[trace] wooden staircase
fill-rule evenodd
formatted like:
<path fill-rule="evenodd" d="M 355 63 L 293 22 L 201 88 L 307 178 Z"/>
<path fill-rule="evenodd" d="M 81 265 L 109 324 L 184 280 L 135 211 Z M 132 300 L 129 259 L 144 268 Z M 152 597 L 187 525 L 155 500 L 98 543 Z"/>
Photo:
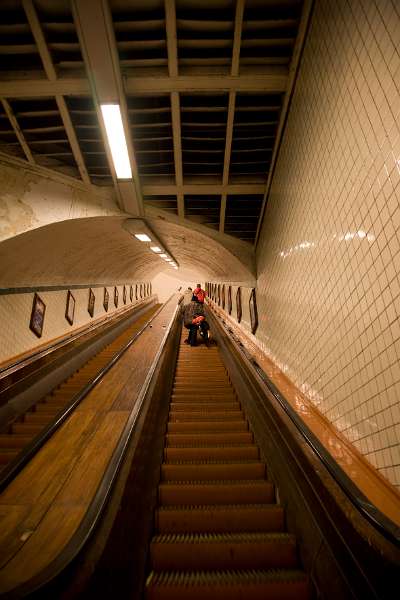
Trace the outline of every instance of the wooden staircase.
<path fill-rule="evenodd" d="M 275 502 L 274 485 L 267 480 L 266 469 L 234 389 L 229 378 L 216 345 L 191 347 L 184 345 L 182 335 L 169 414 L 161 476 L 158 493 L 159 503 L 155 516 L 156 534 L 151 541 L 150 550 L 151 571 L 146 582 L 146 600 L 307 600 L 310 596 L 308 578 L 299 566 L 294 536 L 284 531 L 284 510 Z"/>

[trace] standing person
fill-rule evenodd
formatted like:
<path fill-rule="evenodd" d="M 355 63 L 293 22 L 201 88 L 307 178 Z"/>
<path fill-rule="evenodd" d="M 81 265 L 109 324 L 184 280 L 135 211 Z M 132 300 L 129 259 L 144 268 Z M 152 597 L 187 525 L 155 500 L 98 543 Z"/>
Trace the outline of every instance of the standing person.
<path fill-rule="evenodd" d="M 197 283 L 195 290 L 193 292 L 192 300 L 196 301 L 201 304 L 204 304 L 206 293 L 201 287 L 201 283 Z"/>
<path fill-rule="evenodd" d="M 184 291 L 183 298 L 183 304 L 184 306 L 188 304 L 192 300 L 193 292 L 191 287 L 188 287 L 187 290 Z"/>

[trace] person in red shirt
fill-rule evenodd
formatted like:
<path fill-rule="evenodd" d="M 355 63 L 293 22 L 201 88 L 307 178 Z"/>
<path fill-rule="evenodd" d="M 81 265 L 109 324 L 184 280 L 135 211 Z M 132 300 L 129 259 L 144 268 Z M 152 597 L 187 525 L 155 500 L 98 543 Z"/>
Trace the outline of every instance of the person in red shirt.
<path fill-rule="evenodd" d="M 196 286 L 195 290 L 193 292 L 192 300 L 199 302 L 200 304 L 204 304 L 206 293 L 201 287 L 202 286 L 199 282 Z"/>

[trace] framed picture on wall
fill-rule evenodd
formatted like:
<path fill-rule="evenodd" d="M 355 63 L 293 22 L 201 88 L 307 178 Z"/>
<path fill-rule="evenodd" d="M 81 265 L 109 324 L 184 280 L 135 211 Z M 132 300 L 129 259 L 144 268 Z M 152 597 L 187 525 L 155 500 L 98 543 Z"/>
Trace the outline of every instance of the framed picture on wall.
<path fill-rule="evenodd" d="M 114 290 L 114 304 L 116 308 L 118 307 L 119 297 L 118 289 L 115 285 Z"/>
<path fill-rule="evenodd" d="M 65 317 L 71 326 L 72 325 L 74 320 L 75 304 L 75 299 L 73 295 L 70 290 L 68 290 L 67 295 L 66 306 Z"/>
<path fill-rule="evenodd" d="M 133 287 L 134 286 L 130 285 L 130 302 L 134 301 L 133 300 Z"/>
<path fill-rule="evenodd" d="M 124 284 L 123 289 L 123 303 L 126 304 L 127 296 L 126 290 L 126 286 Z"/>
<path fill-rule="evenodd" d="M 46 306 L 42 299 L 41 299 L 37 293 L 35 293 L 34 296 L 29 327 L 34 334 L 39 338 L 42 336 Z"/>
<path fill-rule="evenodd" d="M 217 296 L 218 306 L 222 305 L 221 304 L 221 288 L 220 284 L 218 284 L 217 289 Z"/>
<path fill-rule="evenodd" d="M 221 292 L 221 305 L 223 310 L 225 310 L 225 285 L 222 285 Z"/>
<path fill-rule="evenodd" d="M 139 287 L 140 291 L 140 298 L 143 298 L 143 286 L 144 285 L 140 284 L 140 289 Z"/>
<path fill-rule="evenodd" d="M 149 286 L 149 294 L 151 297 L 152 293 L 152 283 L 150 283 Z"/>
<path fill-rule="evenodd" d="M 93 317 L 94 313 L 95 300 L 95 296 L 93 291 L 91 287 L 89 290 L 88 305 L 88 311 L 91 317 Z"/>
<path fill-rule="evenodd" d="M 228 298 L 227 302 L 228 306 L 227 307 L 229 316 L 231 314 L 232 310 L 232 287 L 230 286 L 228 286 Z"/>
<path fill-rule="evenodd" d="M 137 283 L 135 286 L 135 299 L 138 300 L 139 296 L 139 287 Z"/>
<path fill-rule="evenodd" d="M 241 322 L 242 314 L 241 292 L 241 287 L 238 287 L 236 295 L 236 304 L 237 318 L 237 322 L 240 323 Z"/>
<path fill-rule="evenodd" d="M 105 311 L 107 312 L 108 311 L 109 303 L 109 293 L 106 287 L 105 286 L 104 291 L 103 306 Z"/>
<path fill-rule="evenodd" d="M 251 330 L 253 334 L 254 334 L 258 326 L 258 316 L 256 298 L 256 292 L 255 288 L 253 288 L 250 295 L 249 302 L 249 307 L 251 326 Z"/>

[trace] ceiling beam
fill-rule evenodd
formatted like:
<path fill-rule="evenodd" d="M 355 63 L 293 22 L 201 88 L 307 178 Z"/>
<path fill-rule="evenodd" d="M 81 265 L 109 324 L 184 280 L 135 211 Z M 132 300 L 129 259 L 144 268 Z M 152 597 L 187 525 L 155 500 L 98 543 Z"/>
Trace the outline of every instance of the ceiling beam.
<path fill-rule="evenodd" d="M 37 13 L 32 0 L 23 0 L 23 6 L 42 61 L 45 72 L 49 81 L 54 82 L 57 80 L 57 73 L 47 45 Z M 56 94 L 55 97 L 60 114 L 71 148 L 76 163 L 82 180 L 87 184 L 91 184 L 90 178 L 87 171 L 85 163 L 66 103 L 63 95 Z"/>
<path fill-rule="evenodd" d="M 235 111 L 236 91 L 229 91 L 229 99 L 227 121 L 224 159 L 223 174 L 223 186 L 227 186 L 229 179 L 229 172 L 230 168 L 231 152 L 233 133 L 233 127 Z M 232 55 L 231 72 L 231 76 L 238 76 L 239 70 L 240 51 L 242 30 L 244 7 L 245 0 L 237 0 L 235 19 L 234 35 Z M 227 199 L 227 195 L 223 194 L 221 198 L 220 215 L 219 229 L 221 233 L 224 233 L 225 216 Z"/>
<path fill-rule="evenodd" d="M 180 100 L 178 91 L 174 91 L 170 93 L 172 124 L 175 172 L 176 185 L 181 188 L 183 184 L 183 172 L 182 157 L 181 134 Z M 178 77 L 178 57 L 177 40 L 176 17 L 176 11 L 175 0 L 165 0 L 166 34 L 167 40 L 168 62 L 168 71 L 170 77 Z M 185 215 L 184 195 L 178 191 L 177 198 L 177 208 L 179 218 L 183 219 Z"/>
<path fill-rule="evenodd" d="M 72 0 L 73 14 L 87 73 L 104 143 L 109 164 L 117 194 L 122 208 L 134 216 L 143 216 L 143 204 L 137 166 L 130 131 L 130 126 L 125 94 L 120 68 L 119 58 L 110 9 L 107 0 L 86 0 L 82 3 L 78 0 Z M 117 180 L 116 174 L 102 117 L 100 104 L 113 103 L 119 104 L 132 173 L 132 180 Z"/>
<path fill-rule="evenodd" d="M 176 11 L 175 0 L 165 0 L 166 35 L 167 39 L 168 63 L 169 77 L 177 77 L 178 73 L 178 61 L 177 42 Z"/>
<path fill-rule="evenodd" d="M 175 185 L 168 185 L 146 184 L 142 186 L 142 191 L 144 196 L 151 196 L 153 195 L 160 196 L 184 194 L 191 195 L 217 195 L 228 194 L 230 195 L 263 194 L 265 190 L 265 184 L 261 183 L 229 184 L 225 185 L 213 183 L 207 184 L 195 184 L 185 183 L 183 186 L 179 187 Z"/>
<path fill-rule="evenodd" d="M 207 91 L 211 93 L 215 91 L 228 91 L 247 92 L 255 91 L 266 92 L 286 92 L 288 74 L 274 71 L 269 74 L 250 76 L 246 75 L 234 76 L 229 75 L 223 76 L 185 76 L 169 77 L 165 76 L 155 77 L 140 77 L 124 76 L 124 86 L 126 94 L 143 93 L 169 93 L 173 91 L 182 92 L 196 92 Z M 51 97 L 57 95 L 64 95 L 91 96 L 91 87 L 87 78 L 62 78 L 55 81 L 28 79 L 4 80 L 0 81 L 0 96 L 16 98 L 22 98 Z"/>
<path fill-rule="evenodd" d="M 225 226 L 226 204 L 227 200 L 227 195 L 225 192 L 221 197 L 220 217 L 219 226 L 219 232 L 224 234 Z"/>
<path fill-rule="evenodd" d="M 1 100 L 3 107 L 12 127 L 17 138 L 29 163 L 34 164 L 36 163 L 33 157 L 30 149 L 20 128 L 17 120 L 8 101 L 2 98 Z"/>

